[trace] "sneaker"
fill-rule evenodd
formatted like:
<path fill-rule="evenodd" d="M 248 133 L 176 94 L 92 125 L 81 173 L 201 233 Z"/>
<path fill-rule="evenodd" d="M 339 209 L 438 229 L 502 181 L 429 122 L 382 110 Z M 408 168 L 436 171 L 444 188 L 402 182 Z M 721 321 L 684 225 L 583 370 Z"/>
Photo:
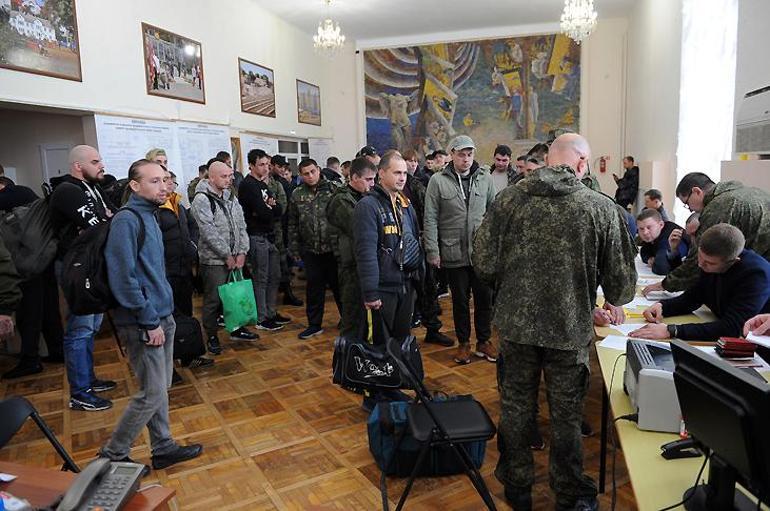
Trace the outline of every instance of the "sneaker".
<path fill-rule="evenodd" d="M 323 328 L 316 326 L 310 326 L 307 328 L 298 335 L 298 338 L 304 340 L 314 336 L 319 335 L 323 333 Z"/>
<path fill-rule="evenodd" d="M 436 344 L 447 347 L 450 347 L 454 345 L 454 340 L 438 331 L 428 331 L 423 342 L 427 343 Z"/>
<path fill-rule="evenodd" d="M 506 486 L 504 490 L 505 499 L 512 507 L 514 511 L 531 511 L 532 509 L 531 487 L 521 488 Z"/>
<path fill-rule="evenodd" d="M 157 470 L 166 468 L 172 465 L 198 457 L 202 453 L 203 447 L 201 444 L 193 444 L 186 446 L 179 446 L 173 451 L 167 454 L 152 456 L 151 460 L 153 469 Z"/>
<path fill-rule="evenodd" d="M 453 359 L 457 364 L 465 365 L 471 363 L 471 351 L 469 343 L 461 343 L 458 347 Z"/>
<path fill-rule="evenodd" d="M 593 436 L 594 432 L 592 428 L 584 418 L 581 422 L 581 434 L 583 438 Z"/>
<path fill-rule="evenodd" d="M 193 369 L 202 367 L 206 367 L 210 366 L 214 364 L 214 360 L 208 358 L 202 357 L 195 357 L 187 366 L 188 368 Z"/>
<path fill-rule="evenodd" d="M 545 442 L 540 432 L 538 427 L 534 427 L 530 435 L 530 448 L 533 450 L 545 450 Z"/>
<path fill-rule="evenodd" d="M 259 339 L 259 335 L 250 331 L 243 327 L 235 330 L 230 333 L 230 339 L 238 341 L 255 341 Z"/>
<path fill-rule="evenodd" d="M 490 362 L 496 362 L 498 358 L 498 354 L 496 349 L 492 342 L 478 342 L 474 354 L 478 357 L 483 358 Z"/>
<path fill-rule="evenodd" d="M 220 327 L 225 327 L 225 324 L 224 317 L 221 315 L 217 317 L 217 325 Z"/>
<path fill-rule="evenodd" d="M 282 325 L 288 324 L 291 323 L 291 319 L 282 315 L 278 313 L 276 313 L 276 315 L 272 318 L 277 324 Z"/>
<path fill-rule="evenodd" d="M 6 372 L 2 376 L 3 379 L 13 379 L 40 373 L 44 370 L 43 366 L 38 360 L 26 360 L 22 359 L 14 368 Z"/>
<path fill-rule="evenodd" d="M 112 390 L 116 388 L 117 386 L 116 382 L 109 380 L 101 380 L 97 379 L 92 382 L 91 387 L 92 392 L 104 392 Z"/>
<path fill-rule="evenodd" d="M 300 307 L 304 305 L 303 301 L 295 296 L 289 287 L 284 293 L 283 304 L 289 306 Z"/>
<path fill-rule="evenodd" d="M 282 329 L 284 325 L 277 323 L 274 319 L 270 318 L 258 323 L 255 326 L 257 329 L 271 331 L 276 331 Z"/>
<path fill-rule="evenodd" d="M 112 407 L 113 403 L 109 400 L 98 397 L 89 389 L 89 391 L 70 398 L 69 405 L 70 409 L 82 411 L 100 411 L 108 409 Z"/>
<path fill-rule="evenodd" d="M 213 335 L 208 338 L 207 345 L 208 351 L 214 355 L 218 355 L 222 353 L 223 349 L 221 345 L 217 336 Z"/>

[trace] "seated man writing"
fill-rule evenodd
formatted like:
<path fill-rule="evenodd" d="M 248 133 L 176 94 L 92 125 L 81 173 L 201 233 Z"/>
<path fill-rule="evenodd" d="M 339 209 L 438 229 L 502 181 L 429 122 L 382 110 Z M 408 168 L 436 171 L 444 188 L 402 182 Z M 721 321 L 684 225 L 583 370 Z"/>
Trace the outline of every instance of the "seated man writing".
<path fill-rule="evenodd" d="M 740 336 L 746 321 L 761 312 L 770 312 L 770 263 L 751 250 L 744 249 L 745 238 L 739 229 L 729 224 L 721 223 L 708 228 L 702 235 L 697 255 L 700 276 L 696 284 L 678 297 L 656 303 L 644 311 L 644 317 L 648 324 L 630 333 L 629 336 L 647 339 L 663 339 L 673 337 L 685 340 L 695 340 L 714 341 L 723 336 L 736 337 Z M 719 319 L 713 322 L 684 324 L 662 324 L 661 319 L 669 317 L 689 314 L 706 304 Z"/>
<path fill-rule="evenodd" d="M 636 217 L 638 234 L 642 242 L 640 249 L 640 255 L 643 261 L 649 265 L 654 273 L 660 275 L 666 275 L 687 255 L 689 248 L 689 240 L 681 236 L 681 227 L 671 221 L 664 221 L 659 212 L 654 209 L 645 209 Z M 680 231 L 675 248 L 671 246 L 670 236 L 676 230 Z"/>

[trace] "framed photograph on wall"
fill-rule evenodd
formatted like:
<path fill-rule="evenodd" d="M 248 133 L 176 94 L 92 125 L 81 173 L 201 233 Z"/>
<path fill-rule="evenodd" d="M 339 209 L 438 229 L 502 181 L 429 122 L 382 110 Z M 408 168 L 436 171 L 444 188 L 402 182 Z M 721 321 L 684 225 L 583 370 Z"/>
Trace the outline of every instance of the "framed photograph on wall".
<path fill-rule="evenodd" d="M 32 1 L 12 0 L 0 0 L 0 67 L 75 81 L 82 81 L 75 0 L 36 0 Z"/>
<path fill-rule="evenodd" d="M 241 108 L 242 112 L 276 118 L 275 103 L 274 73 L 272 69 L 257 64 L 244 59 L 238 58 L 239 70 L 240 96 Z"/>
<path fill-rule="evenodd" d="M 303 123 L 321 126 L 321 113 L 320 90 L 318 86 L 297 79 L 297 94 L 298 122 Z"/>
<path fill-rule="evenodd" d="M 146 89 L 148 94 L 152 95 L 205 104 L 205 83 L 203 69 L 201 43 L 148 24 L 142 22 L 142 36 L 144 48 L 144 63 L 146 78 Z"/>

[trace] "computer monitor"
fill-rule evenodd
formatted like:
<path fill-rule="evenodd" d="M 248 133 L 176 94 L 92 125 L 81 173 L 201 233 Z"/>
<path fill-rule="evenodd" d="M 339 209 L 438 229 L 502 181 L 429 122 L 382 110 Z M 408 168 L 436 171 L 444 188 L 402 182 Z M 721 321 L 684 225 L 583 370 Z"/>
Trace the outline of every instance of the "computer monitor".
<path fill-rule="evenodd" d="M 685 504 L 687 510 L 709 510 L 756 509 L 756 505 L 734 486 L 738 481 L 749 491 L 763 500 L 770 498 L 770 386 L 724 361 L 682 341 L 672 340 L 671 345 L 675 365 L 674 381 L 686 428 L 693 438 L 711 451 L 708 483 L 688 489 L 684 497 L 692 495 Z"/>

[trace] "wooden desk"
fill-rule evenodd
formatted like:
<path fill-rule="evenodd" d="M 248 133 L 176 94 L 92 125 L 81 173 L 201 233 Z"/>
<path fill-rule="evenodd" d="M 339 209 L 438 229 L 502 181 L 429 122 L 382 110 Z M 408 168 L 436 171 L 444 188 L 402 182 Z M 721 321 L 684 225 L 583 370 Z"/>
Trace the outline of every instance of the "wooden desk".
<path fill-rule="evenodd" d="M 50 506 L 61 494 L 65 493 L 78 474 L 70 472 L 65 472 L 28 466 L 20 464 L 7 462 L 0 462 L 0 472 L 18 476 L 15 480 L 9 483 L 0 483 L 0 490 L 8 492 L 17 497 L 28 500 L 35 508 Z M 135 494 L 123 509 L 127 511 L 169 510 L 168 503 L 175 494 L 175 490 L 156 486 Z"/>

